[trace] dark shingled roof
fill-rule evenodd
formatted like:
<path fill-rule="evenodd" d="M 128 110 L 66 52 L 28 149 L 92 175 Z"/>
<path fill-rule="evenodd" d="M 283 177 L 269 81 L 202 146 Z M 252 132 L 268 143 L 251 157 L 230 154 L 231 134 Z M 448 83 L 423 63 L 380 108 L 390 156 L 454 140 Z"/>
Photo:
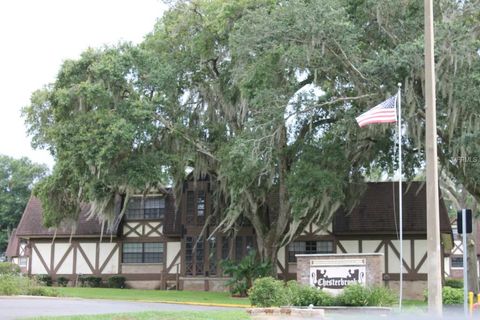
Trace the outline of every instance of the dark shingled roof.
<path fill-rule="evenodd" d="M 11 234 L 9 240 L 8 245 L 6 250 L 5 255 L 10 258 L 18 256 L 19 248 L 19 238 L 17 237 L 16 230 L 18 229 L 14 229 Z"/>
<path fill-rule="evenodd" d="M 55 234 L 55 230 L 43 227 L 42 206 L 40 200 L 33 196 L 31 196 L 17 228 L 17 236 L 24 237 L 50 237 Z M 100 236 L 101 232 L 101 222 L 96 218 L 88 218 L 89 205 L 82 205 L 75 231 L 72 236 Z M 71 227 L 61 227 L 57 229 L 56 236 L 59 237 L 70 237 L 71 233 Z M 103 235 L 111 235 L 106 232 L 106 226 Z"/>
<path fill-rule="evenodd" d="M 378 183 L 368 183 L 366 189 L 359 202 L 349 214 L 343 208 L 335 213 L 333 221 L 333 234 L 358 234 L 394 234 L 397 232 L 399 208 L 398 199 L 398 182 L 380 182 Z M 407 183 L 403 183 L 402 189 L 404 190 L 403 203 L 403 230 L 405 234 L 426 234 L 426 184 L 423 182 L 411 182 Z M 440 193 L 440 228 L 442 233 L 447 233 L 451 234 L 451 230 L 447 210 Z M 395 199 L 395 206 L 392 200 Z"/>

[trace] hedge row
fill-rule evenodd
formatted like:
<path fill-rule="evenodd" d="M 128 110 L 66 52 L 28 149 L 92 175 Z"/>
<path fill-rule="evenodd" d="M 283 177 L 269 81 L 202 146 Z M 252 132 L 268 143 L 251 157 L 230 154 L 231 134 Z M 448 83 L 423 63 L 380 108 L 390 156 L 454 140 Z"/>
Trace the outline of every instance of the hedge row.
<path fill-rule="evenodd" d="M 327 292 L 308 286 L 301 285 L 294 281 L 290 281 L 285 284 L 282 280 L 277 280 L 271 277 L 256 279 L 254 285 L 249 291 L 249 297 L 252 305 L 261 307 L 284 306 L 330 306 L 334 305 L 341 306 L 392 306 L 397 300 L 395 294 L 389 289 L 382 287 L 376 287 L 368 288 L 359 284 L 347 286 L 340 295 L 334 296 Z"/>

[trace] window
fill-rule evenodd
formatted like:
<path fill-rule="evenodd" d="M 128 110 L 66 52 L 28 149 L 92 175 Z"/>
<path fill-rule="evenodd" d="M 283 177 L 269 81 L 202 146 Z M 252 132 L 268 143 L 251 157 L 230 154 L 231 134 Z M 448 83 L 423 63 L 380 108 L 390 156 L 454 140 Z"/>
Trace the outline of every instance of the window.
<path fill-rule="evenodd" d="M 187 200 L 186 207 L 187 205 L 186 219 L 186 223 L 188 224 L 192 224 L 194 221 L 194 192 L 192 191 L 188 191 L 187 194 Z"/>
<path fill-rule="evenodd" d="M 195 237 L 186 237 L 185 242 L 185 275 L 203 275 L 205 270 L 204 262 L 205 262 L 204 256 L 205 252 L 204 240 L 201 238 L 197 240 Z M 195 245 L 195 250 L 193 249 Z"/>
<path fill-rule="evenodd" d="M 461 256 L 454 256 L 452 257 L 451 258 L 451 267 L 454 268 L 463 268 L 463 257 Z"/>
<path fill-rule="evenodd" d="M 204 224 L 205 218 L 205 192 L 201 191 L 199 191 L 197 197 L 197 224 Z"/>
<path fill-rule="evenodd" d="M 19 267 L 27 267 L 27 258 L 25 257 L 20 257 L 19 260 Z"/>
<path fill-rule="evenodd" d="M 123 250 L 122 263 L 162 263 L 163 261 L 164 243 L 123 243 Z"/>
<path fill-rule="evenodd" d="M 165 198 L 156 196 L 148 196 L 146 197 L 134 197 L 130 199 L 127 205 L 127 210 L 126 215 L 128 219 L 163 219 L 165 212 Z"/>
<path fill-rule="evenodd" d="M 288 262 L 296 262 L 295 254 L 307 254 L 330 253 L 334 253 L 333 246 L 333 240 L 320 240 L 318 241 L 295 241 L 291 243 L 288 248 Z"/>

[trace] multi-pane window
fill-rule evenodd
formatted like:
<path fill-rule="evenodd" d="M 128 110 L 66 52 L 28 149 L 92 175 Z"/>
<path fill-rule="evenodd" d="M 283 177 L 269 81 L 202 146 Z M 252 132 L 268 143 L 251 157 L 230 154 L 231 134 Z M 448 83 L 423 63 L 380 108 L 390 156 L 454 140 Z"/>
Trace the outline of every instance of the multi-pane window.
<path fill-rule="evenodd" d="M 125 263 L 163 263 L 164 244 L 162 243 L 123 243 L 122 262 Z"/>
<path fill-rule="evenodd" d="M 165 211 L 165 198 L 157 196 L 148 196 L 146 197 L 134 197 L 129 200 L 127 207 L 126 215 L 128 219 L 160 219 L 164 217 Z"/>
<path fill-rule="evenodd" d="M 229 242 L 229 238 L 225 236 L 222 236 L 222 243 L 221 256 L 222 260 L 225 260 L 229 258 L 230 248 Z"/>
<path fill-rule="evenodd" d="M 213 236 L 209 241 L 209 274 L 212 275 L 216 275 L 217 273 L 217 262 L 218 264 L 217 257 L 217 239 Z"/>
<path fill-rule="evenodd" d="M 452 256 L 451 259 L 451 267 L 454 268 L 463 268 L 463 257 L 461 256 Z"/>
<path fill-rule="evenodd" d="M 194 204 L 195 200 L 193 191 L 188 191 L 187 194 L 187 200 L 186 207 L 187 205 L 186 212 L 186 223 L 188 224 L 192 224 L 194 221 L 194 210 L 195 212 Z"/>
<path fill-rule="evenodd" d="M 185 244 L 185 271 L 186 275 L 203 275 L 205 271 L 205 265 L 204 267 L 205 259 L 204 260 L 205 251 L 204 241 L 201 237 L 197 242 L 195 237 L 186 237 Z"/>
<path fill-rule="evenodd" d="M 333 244 L 333 240 L 321 240 L 317 241 L 295 241 L 291 243 L 288 248 L 288 262 L 296 262 L 295 254 L 307 254 L 330 253 L 334 252 Z"/>
<path fill-rule="evenodd" d="M 205 192 L 201 191 L 199 191 L 197 195 L 197 224 L 203 224 L 205 220 Z"/>

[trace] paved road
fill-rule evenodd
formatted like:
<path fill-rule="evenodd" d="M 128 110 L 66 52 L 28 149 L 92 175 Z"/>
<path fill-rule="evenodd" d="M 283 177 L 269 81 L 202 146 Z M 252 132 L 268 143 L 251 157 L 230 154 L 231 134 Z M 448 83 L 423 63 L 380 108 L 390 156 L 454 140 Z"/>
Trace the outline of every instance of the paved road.
<path fill-rule="evenodd" d="M 188 305 L 140 302 L 126 301 L 101 300 L 60 298 L 20 298 L 0 297 L 0 320 L 7 320 L 39 316 L 81 315 L 91 314 L 114 313 L 130 312 L 153 311 L 192 311 L 233 309 L 231 308 L 211 307 Z"/>

